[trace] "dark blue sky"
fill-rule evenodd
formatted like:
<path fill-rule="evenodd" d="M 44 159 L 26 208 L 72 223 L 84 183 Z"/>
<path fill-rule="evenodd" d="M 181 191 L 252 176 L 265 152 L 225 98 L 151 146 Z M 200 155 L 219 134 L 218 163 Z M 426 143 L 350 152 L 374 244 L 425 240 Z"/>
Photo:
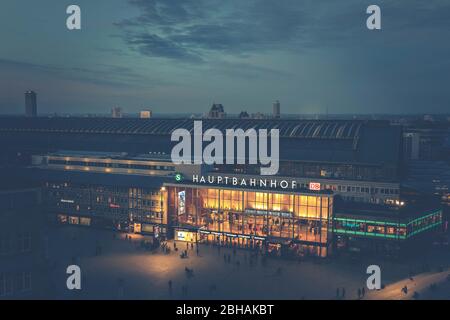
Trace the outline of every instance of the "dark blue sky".
<path fill-rule="evenodd" d="M 39 112 L 76 113 L 106 113 L 115 105 L 130 113 L 149 108 L 157 112 L 206 112 L 213 102 L 222 103 L 228 113 L 249 112 L 270 112 L 273 100 L 280 99 L 283 113 L 324 113 L 327 108 L 330 113 L 440 113 L 450 111 L 450 0 L 371 1 L 359 0 L 336 1 L 298 0 L 60 0 L 3 0 L 0 5 L 0 113 L 23 113 L 23 91 L 30 89 L 38 91 Z M 82 9 L 82 31 L 66 30 L 66 6 L 77 3 Z M 375 3 L 382 8 L 382 31 L 369 31 L 366 27 L 366 7 Z"/>

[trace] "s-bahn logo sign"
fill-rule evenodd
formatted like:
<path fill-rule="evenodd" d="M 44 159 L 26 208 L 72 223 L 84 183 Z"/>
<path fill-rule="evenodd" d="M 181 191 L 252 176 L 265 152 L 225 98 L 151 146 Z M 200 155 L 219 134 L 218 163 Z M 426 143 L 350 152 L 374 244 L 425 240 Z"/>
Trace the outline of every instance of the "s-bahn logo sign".
<path fill-rule="evenodd" d="M 252 128 L 246 130 L 235 128 L 225 130 L 225 139 L 221 130 L 213 128 L 208 129 L 203 133 L 202 121 L 194 121 L 193 132 L 192 138 L 190 130 L 179 128 L 173 131 L 171 135 L 171 141 L 179 142 L 172 148 L 171 159 L 174 164 L 205 164 L 209 165 L 218 164 L 239 164 L 260 165 L 260 171 L 261 175 L 274 175 L 278 173 L 279 165 L 279 129 L 271 129 L 269 134 L 267 129 L 259 129 L 258 131 Z M 270 135 L 270 155 L 268 151 L 269 145 L 269 137 Z M 209 143 L 205 146 L 204 147 L 204 143 Z"/>
<path fill-rule="evenodd" d="M 176 173 L 174 177 L 175 181 L 177 182 L 181 182 L 183 179 L 183 175 L 180 173 Z"/>

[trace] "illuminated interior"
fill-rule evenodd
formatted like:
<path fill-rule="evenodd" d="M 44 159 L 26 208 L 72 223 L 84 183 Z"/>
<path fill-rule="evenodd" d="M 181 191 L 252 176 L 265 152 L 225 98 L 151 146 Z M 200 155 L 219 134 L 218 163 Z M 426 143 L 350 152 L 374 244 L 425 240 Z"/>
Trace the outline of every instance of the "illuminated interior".
<path fill-rule="evenodd" d="M 338 234 L 342 234 L 358 236 L 383 238 L 390 239 L 396 239 L 401 240 L 409 238 L 422 232 L 438 226 L 442 224 L 442 210 L 437 210 L 430 213 L 425 213 L 418 218 L 404 222 L 387 221 L 370 219 L 334 218 L 334 232 Z"/>
<path fill-rule="evenodd" d="M 330 222 L 332 215 L 332 196 L 319 194 L 308 195 L 265 191 L 259 192 L 244 190 L 234 190 L 211 188 L 169 187 L 169 209 L 175 225 L 182 227 L 198 228 L 203 235 L 209 232 L 216 232 L 208 238 L 218 241 L 243 242 L 251 241 L 247 240 L 240 241 L 235 239 L 266 239 L 267 237 L 314 244 L 326 244 L 330 240 L 328 235 Z"/>

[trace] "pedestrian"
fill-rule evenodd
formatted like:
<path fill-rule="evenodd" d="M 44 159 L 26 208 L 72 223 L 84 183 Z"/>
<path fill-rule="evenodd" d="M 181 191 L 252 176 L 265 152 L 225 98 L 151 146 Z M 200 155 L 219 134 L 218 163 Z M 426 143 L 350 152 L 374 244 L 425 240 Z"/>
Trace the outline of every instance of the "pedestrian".
<path fill-rule="evenodd" d="M 124 295 L 124 280 L 122 278 L 118 278 L 117 281 L 117 293 L 118 299 L 123 299 Z"/>
<path fill-rule="evenodd" d="M 342 290 L 342 298 L 344 298 L 345 300 L 345 296 L 346 290 L 345 292 L 345 287 L 343 287 Z"/>
<path fill-rule="evenodd" d="M 194 244 L 192 242 L 191 244 L 191 250 L 195 249 L 194 248 Z"/>
<path fill-rule="evenodd" d="M 362 297 L 366 296 L 365 295 L 365 289 L 363 286 L 361 292 L 362 293 Z"/>
<path fill-rule="evenodd" d="M 408 292 L 408 288 L 405 284 L 404 289 L 404 293 L 407 294 Z"/>
<path fill-rule="evenodd" d="M 358 294 L 358 299 L 362 298 L 361 297 L 361 295 L 362 293 L 360 288 L 359 287 L 357 292 Z"/>

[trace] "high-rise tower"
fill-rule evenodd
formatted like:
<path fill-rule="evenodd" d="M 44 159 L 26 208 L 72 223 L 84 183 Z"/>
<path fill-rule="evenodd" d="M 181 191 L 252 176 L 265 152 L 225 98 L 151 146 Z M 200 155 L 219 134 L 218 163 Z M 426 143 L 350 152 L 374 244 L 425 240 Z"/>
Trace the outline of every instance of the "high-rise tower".
<path fill-rule="evenodd" d="M 26 91 L 25 94 L 25 115 L 28 117 L 36 117 L 37 115 L 37 94 L 33 91 Z"/>

